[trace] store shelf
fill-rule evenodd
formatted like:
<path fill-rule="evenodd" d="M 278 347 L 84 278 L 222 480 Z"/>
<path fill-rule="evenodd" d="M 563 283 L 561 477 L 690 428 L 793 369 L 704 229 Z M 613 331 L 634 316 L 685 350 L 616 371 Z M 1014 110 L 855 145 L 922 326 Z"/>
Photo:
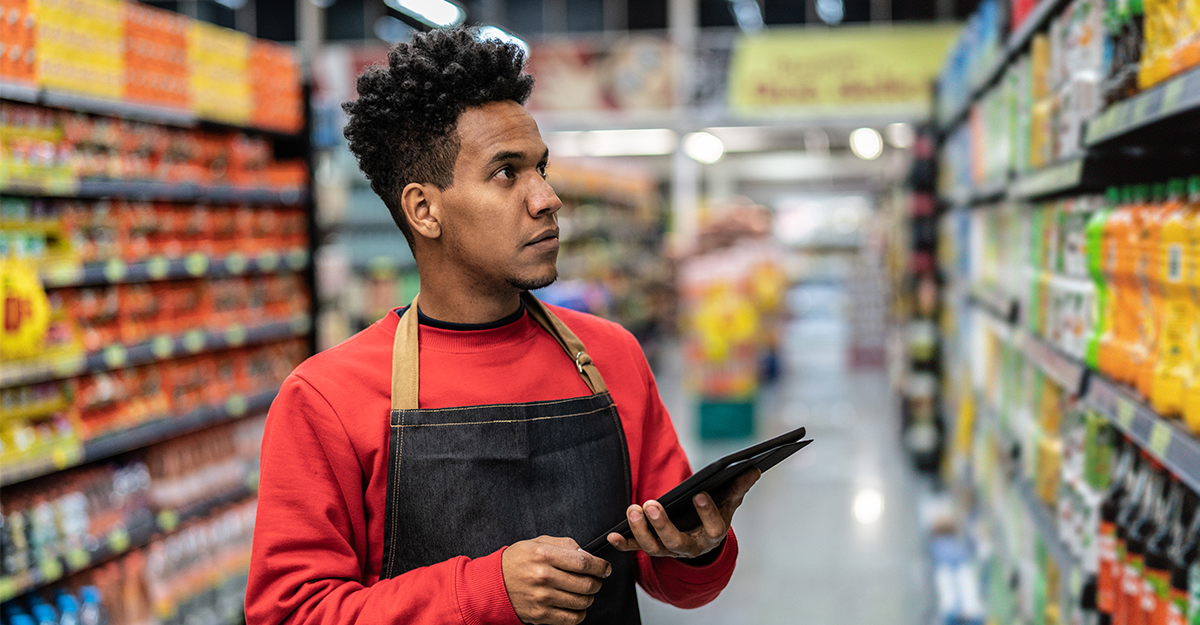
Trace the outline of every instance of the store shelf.
<path fill-rule="evenodd" d="M 1066 572 L 1078 567 L 1079 563 L 1062 541 L 1058 529 L 1054 514 L 1037 496 L 1032 483 L 1026 476 L 1020 474 L 1014 463 L 1006 461 L 1009 483 L 1020 499 L 1041 541 L 1060 570 Z M 983 402 L 983 398 L 976 394 L 975 403 L 997 436 L 1003 451 L 1008 454 L 1019 445 L 1009 430 L 1001 424 L 999 417 L 994 409 Z"/>
<path fill-rule="evenodd" d="M 151 201 L 263 204 L 268 205 L 276 204 L 293 206 L 304 203 L 308 200 L 308 190 L 298 187 L 279 188 L 243 187 L 220 185 L 174 184 L 158 182 L 120 181 L 82 181 L 64 188 L 60 183 L 53 186 L 42 186 L 26 184 L 11 184 L 0 190 L 13 195 L 83 198 L 97 199 L 110 197 Z"/>
<path fill-rule="evenodd" d="M 1007 195 L 1011 199 L 1031 199 L 1079 189 L 1084 181 L 1084 170 L 1085 158 L 1080 156 L 1041 169 L 1026 175 L 1015 178 L 1009 187 Z"/>
<path fill-rule="evenodd" d="M 109 533 L 105 540 L 90 549 L 81 549 L 61 557 L 40 562 L 38 567 L 22 575 L 0 577 L 0 603 L 40 589 L 59 580 L 63 577 L 101 564 L 123 554 L 150 544 L 155 537 L 172 533 L 182 525 L 205 516 L 218 509 L 247 499 L 257 494 L 256 478 L 228 492 L 191 504 L 180 510 L 165 509 L 149 514 L 145 520 L 127 528 L 122 527 Z"/>
<path fill-rule="evenodd" d="M 1041 0 L 1038 5 L 1027 17 L 1024 23 L 1010 35 L 1003 50 L 995 61 L 979 76 L 971 90 L 971 94 L 963 104 L 948 120 L 942 127 L 943 136 L 948 135 L 950 131 L 965 122 L 972 105 L 982 97 L 1003 75 L 1005 70 L 1029 44 L 1037 32 L 1046 28 L 1052 18 L 1059 13 L 1068 4 L 1068 0 Z"/>
<path fill-rule="evenodd" d="M 1200 439 L 1183 428 L 1178 420 L 1165 419 L 1126 389 L 1093 371 L 1088 382 L 1085 401 L 1115 424 L 1140 447 L 1148 451 L 1193 491 L 1200 492 Z"/>
<path fill-rule="evenodd" d="M 37 103 L 39 96 L 39 90 L 35 87 L 12 83 L 4 81 L 0 81 L 0 99 L 28 103 Z"/>
<path fill-rule="evenodd" d="M 1136 396 L 1134 392 L 1110 380 L 1101 373 L 1088 369 L 1085 364 L 1062 353 L 1050 344 L 1026 331 L 1015 328 L 1014 344 L 1049 377 L 1109 419 L 1140 447 L 1148 451 L 1193 491 L 1200 492 L 1200 438 L 1186 430 L 1178 420 L 1164 418 Z"/>
<path fill-rule="evenodd" d="M 159 124 L 189 127 L 198 122 L 196 117 L 190 110 L 137 103 L 126 102 L 42 89 L 38 103 L 49 107 L 60 108 Z"/>
<path fill-rule="evenodd" d="M 1019 303 L 1015 298 L 1002 295 L 994 290 L 975 287 L 968 290 L 968 301 L 974 305 L 986 311 L 999 320 L 1005 323 L 1014 324 L 1019 317 Z"/>
<path fill-rule="evenodd" d="M 1112 105 L 1087 125 L 1086 143 L 1089 147 L 1106 143 L 1135 132 L 1158 122 L 1200 111 L 1200 67 L 1177 76 L 1138 95 Z"/>
<path fill-rule="evenodd" d="M 198 117 L 191 110 L 147 104 L 108 99 L 43 89 L 35 87 L 0 81 L 0 99 L 45 106 L 157 124 L 190 128 L 203 124 L 290 139 L 300 138 L 301 133 L 291 134 L 270 128 L 264 128 Z"/>
<path fill-rule="evenodd" d="M 276 388 L 249 395 L 234 394 L 222 403 L 205 406 L 181 415 L 170 415 L 144 423 L 129 429 L 102 436 L 71 450 L 65 450 L 53 457 L 38 459 L 6 466 L 0 476 L 0 486 L 7 486 L 57 472 L 67 468 L 107 458 L 179 436 L 220 423 L 238 419 L 246 415 L 258 413 L 268 409 L 278 392 Z"/>
<path fill-rule="evenodd" d="M 303 270 L 307 267 L 310 260 L 308 251 L 302 247 L 283 251 L 267 251 L 252 255 L 237 252 L 222 256 L 211 256 L 197 253 L 180 258 L 155 257 L 141 261 L 127 262 L 118 259 L 81 265 L 75 264 L 64 264 L 52 267 L 42 272 L 41 277 L 45 288 L 77 287 L 129 283 L 137 283 L 190 278 L 218 278 Z"/>
<path fill-rule="evenodd" d="M 311 319 L 306 315 L 298 315 L 291 319 L 271 321 L 251 326 L 233 325 L 220 330 L 194 330 L 175 335 L 162 335 L 153 339 L 132 345 L 115 344 L 77 358 L 48 360 L 22 366 L 7 366 L 0 374 L 0 387 L 10 387 L 72 377 L 83 374 L 135 366 L 185 356 L 306 335 L 311 328 Z"/>

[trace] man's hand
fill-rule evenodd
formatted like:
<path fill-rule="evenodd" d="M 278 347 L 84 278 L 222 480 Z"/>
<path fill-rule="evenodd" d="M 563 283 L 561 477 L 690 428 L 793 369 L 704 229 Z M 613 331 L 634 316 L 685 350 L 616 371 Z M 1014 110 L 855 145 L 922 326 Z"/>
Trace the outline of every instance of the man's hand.
<path fill-rule="evenodd" d="M 611 565 L 606 561 L 583 551 L 572 538 L 541 537 L 515 543 L 506 549 L 502 556 L 502 573 L 509 598 L 518 616 L 523 623 L 554 625 L 576 625 L 582 621 L 601 586 L 601 580 L 611 574 Z"/>
<path fill-rule="evenodd" d="M 719 546 L 726 536 L 734 513 L 741 504 L 746 494 L 762 474 L 760 470 L 754 469 L 743 474 L 733 481 L 721 502 L 716 503 L 708 493 L 700 493 L 692 499 L 701 522 L 701 526 L 686 532 L 681 532 L 668 517 L 665 508 L 656 500 L 649 500 L 643 506 L 631 505 L 627 510 L 627 516 L 632 533 L 632 539 L 626 539 L 618 533 L 610 533 L 606 539 L 619 551 L 645 551 L 649 556 L 684 558 L 694 558 L 706 554 Z"/>

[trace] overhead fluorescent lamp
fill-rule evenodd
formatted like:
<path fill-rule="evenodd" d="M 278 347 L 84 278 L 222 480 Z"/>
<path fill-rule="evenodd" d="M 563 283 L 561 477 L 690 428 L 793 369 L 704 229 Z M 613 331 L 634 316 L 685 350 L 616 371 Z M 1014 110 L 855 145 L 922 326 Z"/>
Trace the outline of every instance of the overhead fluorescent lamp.
<path fill-rule="evenodd" d="M 505 43 L 513 44 L 519 47 L 524 53 L 527 59 L 529 57 L 530 49 L 527 43 L 523 40 L 495 26 L 490 25 L 480 26 L 477 30 L 477 36 L 479 40 L 493 39 Z"/>
<path fill-rule="evenodd" d="M 720 160 L 724 153 L 724 146 L 721 139 L 707 132 L 695 132 L 687 135 L 683 138 L 682 147 L 685 153 L 694 160 L 706 164 L 713 164 Z"/>
<path fill-rule="evenodd" d="M 466 13 L 460 6 L 447 0 L 385 0 L 386 5 L 429 26 L 436 28 L 452 28 L 460 25 L 465 21 Z"/>
<path fill-rule="evenodd" d="M 883 151 L 883 140 L 879 132 L 873 128 L 865 127 L 854 130 L 850 136 L 850 146 L 851 150 L 855 155 L 864 160 L 873 160 L 879 157 Z"/>
<path fill-rule="evenodd" d="M 751 33 L 761 31 L 764 26 L 764 22 L 760 7 L 756 0 L 729 0 L 729 7 L 734 16 L 738 26 L 742 31 Z"/>
<path fill-rule="evenodd" d="M 544 138 L 553 157 L 604 156 L 643 156 L 672 154 L 676 148 L 679 139 L 675 132 L 669 129 L 634 129 L 628 130 L 568 131 L 547 133 Z"/>
<path fill-rule="evenodd" d="M 226 7 L 233 10 L 239 10 L 246 4 L 246 0 L 214 0 L 216 3 Z"/>

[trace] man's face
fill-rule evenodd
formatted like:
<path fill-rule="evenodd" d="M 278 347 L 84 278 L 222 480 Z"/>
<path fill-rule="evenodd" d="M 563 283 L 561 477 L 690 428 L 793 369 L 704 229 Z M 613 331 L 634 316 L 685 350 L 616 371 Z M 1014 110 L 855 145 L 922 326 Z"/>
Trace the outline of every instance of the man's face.
<path fill-rule="evenodd" d="M 460 271 L 480 288 L 486 290 L 505 289 L 530 290 L 550 285 L 557 277 L 556 260 L 559 247 L 556 213 L 563 205 L 545 179 L 548 152 L 533 119 L 519 103 L 503 100 L 465 109 L 456 124 L 461 146 L 455 166 L 453 185 L 441 192 L 442 214 L 442 236 Z"/>

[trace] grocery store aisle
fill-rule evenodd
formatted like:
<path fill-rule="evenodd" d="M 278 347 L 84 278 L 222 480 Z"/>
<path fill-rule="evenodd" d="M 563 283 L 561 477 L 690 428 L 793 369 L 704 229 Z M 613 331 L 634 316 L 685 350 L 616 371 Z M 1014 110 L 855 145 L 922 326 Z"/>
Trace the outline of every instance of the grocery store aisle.
<path fill-rule="evenodd" d="M 742 551 L 731 584 L 714 603 L 693 611 L 678 610 L 642 595 L 643 622 L 658 625 L 683 624 L 764 625 L 801 623 L 805 625 L 924 625 L 931 622 L 933 601 L 924 538 L 918 522 L 917 501 L 925 489 L 900 449 L 897 422 L 883 370 L 853 371 L 846 366 L 844 289 L 837 285 L 815 284 L 796 287 L 788 297 L 796 317 L 787 328 L 782 376 L 760 396 L 756 439 L 766 438 L 803 424 L 815 442 L 795 457 L 764 476 L 733 521 Z M 744 445 L 747 441 L 699 442 L 693 400 L 682 392 L 680 359 L 664 357 L 657 373 L 661 392 L 695 468 Z"/>

